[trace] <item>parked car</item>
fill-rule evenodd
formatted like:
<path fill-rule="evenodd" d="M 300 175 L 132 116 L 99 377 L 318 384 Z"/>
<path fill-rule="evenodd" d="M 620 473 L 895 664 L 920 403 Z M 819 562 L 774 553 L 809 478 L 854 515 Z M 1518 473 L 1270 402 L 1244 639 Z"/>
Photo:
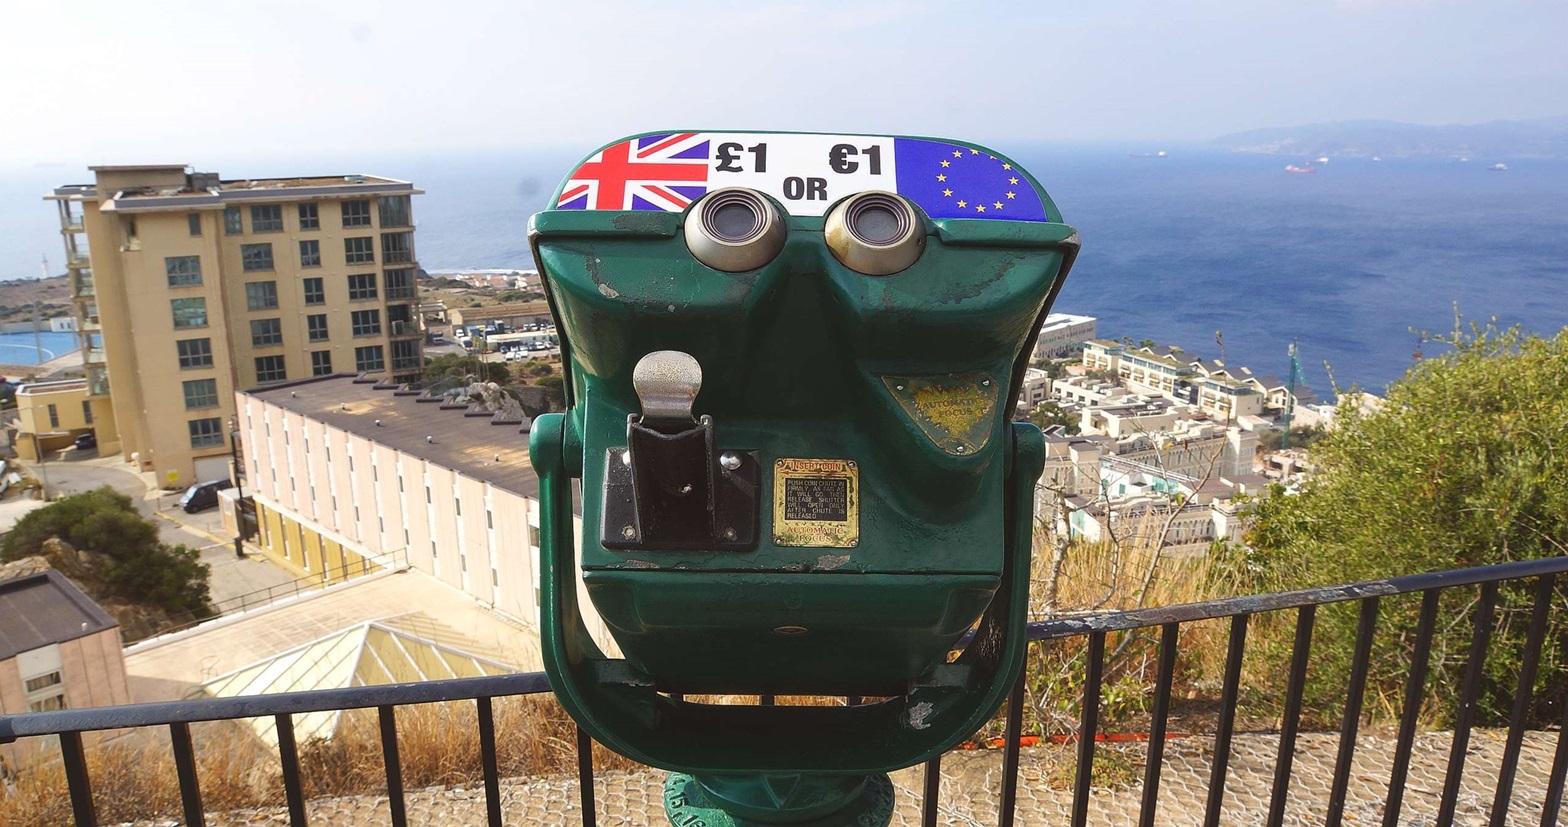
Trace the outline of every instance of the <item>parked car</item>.
<path fill-rule="evenodd" d="M 74 447 L 78 450 L 89 450 L 97 448 L 96 436 L 94 430 L 77 436 L 74 441 Z"/>
<path fill-rule="evenodd" d="M 218 480 L 194 484 L 180 497 L 179 504 L 186 513 L 195 513 L 218 505 L 218 492 L 232 487 L 232 481 L 228 479 Z"/>

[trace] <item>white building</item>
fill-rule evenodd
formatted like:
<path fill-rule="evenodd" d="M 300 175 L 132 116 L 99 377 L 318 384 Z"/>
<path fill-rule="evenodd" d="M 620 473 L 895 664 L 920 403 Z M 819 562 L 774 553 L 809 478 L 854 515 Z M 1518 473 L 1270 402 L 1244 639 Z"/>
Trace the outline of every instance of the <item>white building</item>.
<path fill-rule="evenodd" d="M 536 629 L 541 589 L 538 566 L 540 522 L 539 483 L 529 460 L 524 419 L 507 413 L 491 412 L 341 374 L 241 391 L 236 397 L 243 452 L 242 492 L 255 500 L 260 546 L 279 564 L 301 575 L 325 575 L 328 580 L 342 580 L 378 566 L 377 561 L 405 555 L 408 564 L 506 616 Z M 593 635 L 604 647 L 613 645 L 585 597 L 582 605 Z M 574 542 L 581 542 L 581 516 L 574 516 Z"/>
<path fill-rule="evenodd" d="M 1057 358 L 1075 355 L 1080 352 L 1084 343 L 1096 338 L 1097 320 L 1093 317 L 1061 313 L 1052 313 L 1047 316 L 1040 329 L 1033 353 L 1034 359 Z"/>

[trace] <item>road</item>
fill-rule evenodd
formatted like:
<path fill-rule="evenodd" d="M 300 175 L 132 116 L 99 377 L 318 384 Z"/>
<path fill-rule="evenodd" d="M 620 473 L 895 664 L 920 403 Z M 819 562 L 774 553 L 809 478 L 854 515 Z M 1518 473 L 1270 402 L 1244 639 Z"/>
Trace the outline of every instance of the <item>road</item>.
<path fill-rule="evenodd" d="M 178 505 L 179 492 L 165 493 L 151 492 L 145 479 L 117 457 L 97 457 L 95 451 L 79 456 L 73 449 L 60 452 L 62 459 L 46 462 L 41 471 L 47 477 L 50 496 L 56 498 L 107 486 L 130 497 L 144 516 L 156 526 L 161 540 L 171 545 L 184 545 L 199 551 L 201 561 L 209 565 L 212 600 L 216 603 L 294 581 L 294 575 L 274 565 L 260 554 L 252 553 L 242 559 L 235 556 L 232 536 L 223 530 L 220 510 L 214 509 L 195 514 L 184 514 Z M 40 476 L 37 463 L 27 463 L 34 476 Z"/>

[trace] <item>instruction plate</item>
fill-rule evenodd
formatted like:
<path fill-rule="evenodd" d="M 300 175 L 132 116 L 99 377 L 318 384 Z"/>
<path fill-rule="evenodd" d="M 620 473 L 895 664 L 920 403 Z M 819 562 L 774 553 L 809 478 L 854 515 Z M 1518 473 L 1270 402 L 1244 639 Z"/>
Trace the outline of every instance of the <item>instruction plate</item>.
<path fill-rule="evenodd" d="M 778 546 L 850 548 L 858 545 L 859 511 L 858 466 L 854 461 L 839 459 L 783 458 L 775 461 L 773 485 L 773 518 L 774 544 Z"/>

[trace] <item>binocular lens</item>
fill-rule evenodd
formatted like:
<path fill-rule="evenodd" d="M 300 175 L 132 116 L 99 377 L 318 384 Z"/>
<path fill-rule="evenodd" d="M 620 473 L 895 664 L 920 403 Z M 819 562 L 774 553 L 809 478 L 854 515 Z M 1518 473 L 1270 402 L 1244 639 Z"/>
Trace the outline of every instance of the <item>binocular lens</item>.
<path fill-rule="evenodd" d="M 733 242 L 743 241 L 755 234 L 761 223 L 760 217 L 750 205 L 739 201 L 732 201 L 717 206 L 704 216 L 709 222 L 709 231 L 716 237 L 722 240 Z"/>
<path fill-rule="evenodd" d="M 824 229 L 829 248 L 841 263 L 858 272 L 868 275 L 890 275 L 908 268 L 920 257 L 926 236 L 913 208 L 904 199 L 887 192 L 865 192 L 844 201 L 829 213 Z"/>
<path fill-rule="evenodd" d="M 771 202 L 752 190 L 741 188 L 725 188 L 709 193 L 694 206 L 684 225 L 684 235 L 689 249 L 697 260 L 711 268 L 726 272 L 743 272 L 761 267 L 776 257 L 783 246 L 787 233 L 783 220 Z"/>
<path fill-rule="evenodd" d="M 862 202 L 857 209 L 852 210 L 849 220 L 849 227 L 856 237 L 867 243 L 875 245 L 886 245 L 898 239 L 907 227 L 907 218 L 901 214 L 896 214 L 884 204 Z"/>

